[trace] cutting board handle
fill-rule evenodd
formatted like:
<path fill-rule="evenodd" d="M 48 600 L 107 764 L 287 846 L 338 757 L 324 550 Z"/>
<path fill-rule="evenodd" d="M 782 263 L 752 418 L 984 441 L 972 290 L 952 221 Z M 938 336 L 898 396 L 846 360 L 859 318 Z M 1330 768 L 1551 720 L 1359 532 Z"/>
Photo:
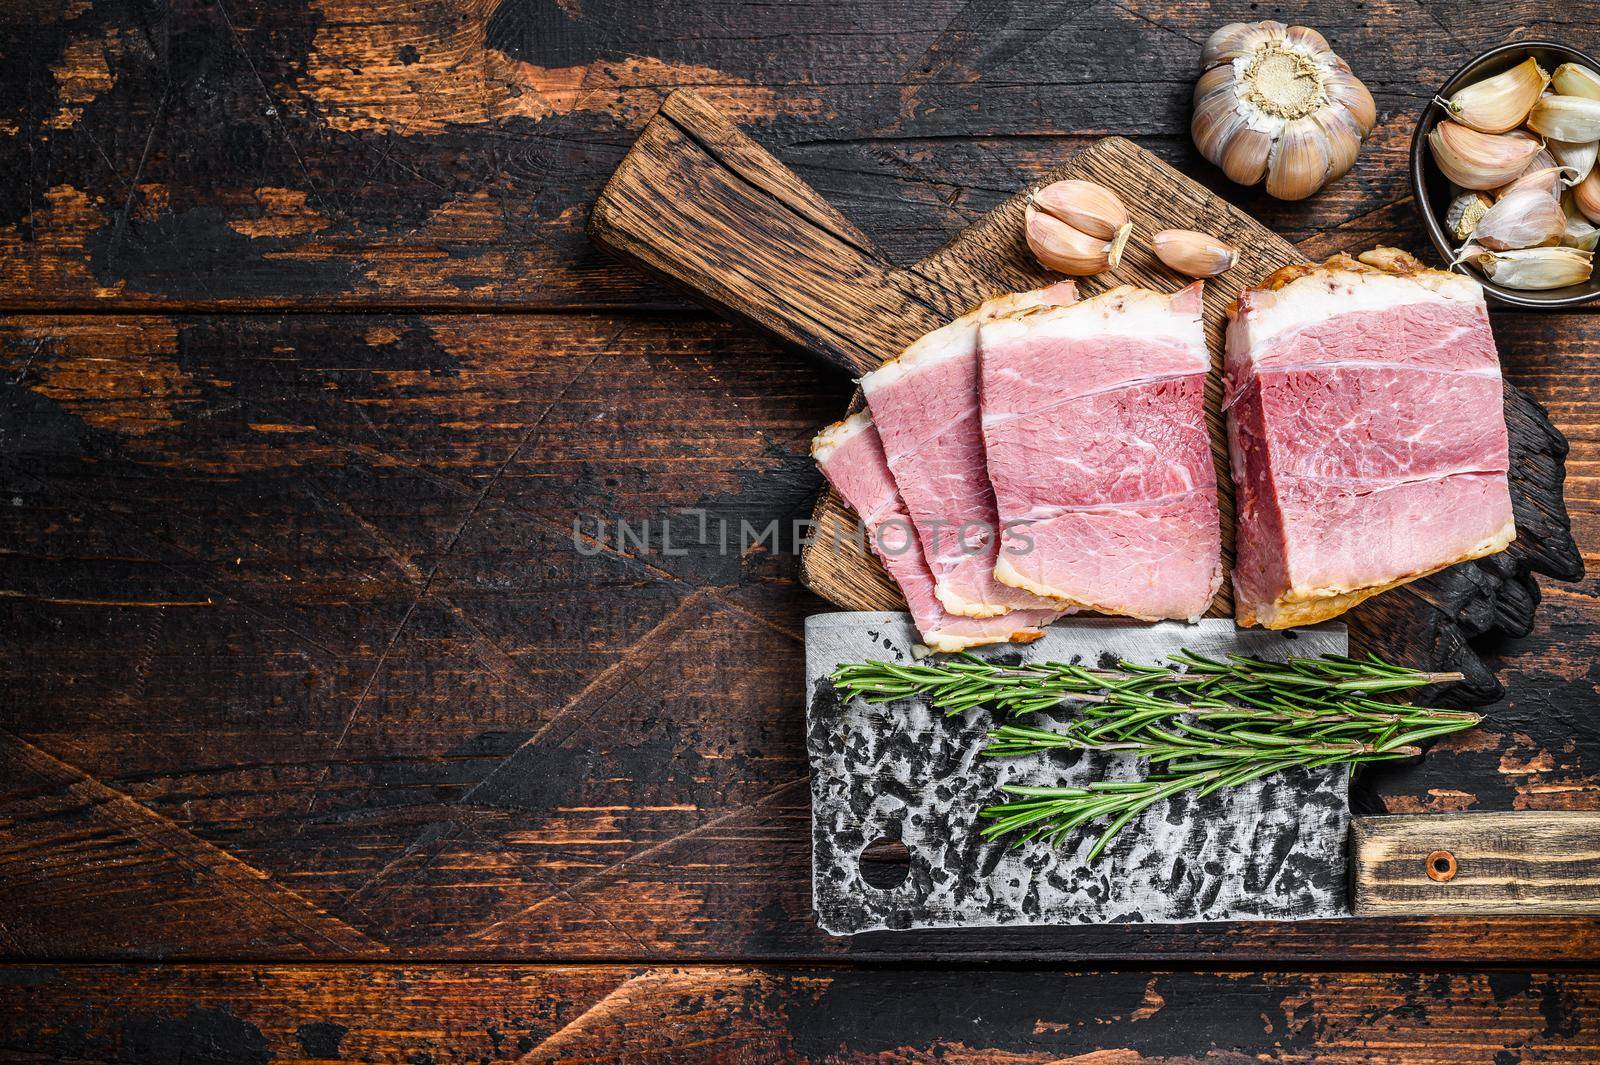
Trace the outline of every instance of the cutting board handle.
<path fill-rule="evenodd" d="M 1389 816 L 1355 819 L 1351 829 L 1351 909 L 1356 916 L 1530 914 L 1600 914 L 1600 812 L 1520 812 Z"/>
<path fill-rule="evenodd" d="M 865 236 L 778 160 L 736 129 L 696 94 L 681 90 L 670 95 L 607 183 L 592 210 L 587 232 L 592 242 L 735 319 L 749 321 L 855 375 L 871 369 L 921 335 L 962 313 L 969 301 L 938 281 L 937 270 L 899 268 L 882 258 Z"/>

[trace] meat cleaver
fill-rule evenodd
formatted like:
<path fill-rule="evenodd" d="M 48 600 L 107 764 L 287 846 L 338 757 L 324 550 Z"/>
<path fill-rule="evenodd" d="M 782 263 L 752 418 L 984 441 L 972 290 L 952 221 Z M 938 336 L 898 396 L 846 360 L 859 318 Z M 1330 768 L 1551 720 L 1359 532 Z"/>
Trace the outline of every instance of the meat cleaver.
<path fill-rule="evenodd" d="M 983 709 L 951 717 L 916 699 L 877 704 L 842 697 L 828 678 L 838 664 L 867 660 L 910 661 L 916 636 L 906 614 L 852 611 L 813 616 L 806 621 L 807 728 L 812 794 L 814 904 L 822 930 L 835 934 L 897 929 L 1022 925 L 1315 919 L 1393 914 L 1600 913 L 1600 813 L 1449 814 L 1350 818 L 1348 767 L 1290 771 L 1202 798 L 1186 795 L 1153 807 L 1126 827 L 1096 863 L 1086 861 L 1095 834 L 1088 830 L 1059 844 L 985 842 L 978 837 L 977 811 L 996 800 L 1001 783 L 1084 784 L 1097 779 L 1134 779 L 1145 767 L 1129 758 L 1090 751 L 995 761 L 980 755 L 992 717 Z M 1183 649 L 1214 657 L 1235 653 L 1268 659 L 1346 652 L 1347 632 L 1339 623 L 1276 632 L 1239 628 L 1226 619 L 1151 624 L 1102 619 L 1060 621 L 1033 645 L 984 648 L 980 656 L 1013 663 L 1052 660 L 1098 665 L 1119 659 L 1155 662 Z"/>

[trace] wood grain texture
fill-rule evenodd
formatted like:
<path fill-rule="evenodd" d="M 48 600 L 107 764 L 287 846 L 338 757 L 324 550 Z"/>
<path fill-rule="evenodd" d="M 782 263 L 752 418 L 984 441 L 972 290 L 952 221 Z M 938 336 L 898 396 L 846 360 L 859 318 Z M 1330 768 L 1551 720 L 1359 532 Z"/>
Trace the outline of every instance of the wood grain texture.
<path fill-rule="evenodd" d="M 1351 906 L 1358 917 L 1388 914 L 1478 914 L 1535 913 L 1600 914 L 1600 813 L 1567 812 L 1406 815 L 1357 819 L 1351 829 Z"/>
<path fill-rule="evenodd" d="M 1245 0 L 966 4 L 963 0 L 759 3 L 674 0 L 595 7 L 549 0 L 288 0 L 271 4 L 33 0 L 0 6 L 0 228 L 0 300 L 12 306 L 281 307 L 684 307 L 682 299 L 588 247 L 582 232 L 586 209 L 643 125 L 675 88 L 692 88 L 767 144 L 898 264 L 915 261 L 1083 145 L 1110 133 L 1131 137 L 1316 256 L 1388 242 L 1431 254 L 1411 206 L 1403 158 L 1421 104 L 1472 55 L 1517 36 L 1569 39 L 1600 22 L 1596 0 L 1522 0 L 1441 10 L 1416 0 L 1359 7 L 1333 0 L 1298 4 L 1292 16 L 1322 30 L 1374 91 L 1380 120 L 1355 170 L 1307 202 L 1284 204 L 1227 182 L 1188 142 L 1189 98 L 1203 41 L 1218 24 L 1270 15 Z"/>
<path fill-rule="evenodd" d="M 1101 1065 L 1190 1060 L 1593 1060 L 1597 992 L 1585 973 L 1546 971 L 1600 959 L 1600 922 L 1567 917 L 1443 918 L 827 939 L 811 925 L 798 633 L 803 616 L 826 606 L 799 586 L 788 547 L 668 554 L 601 535 L 591 519 L 669 519 L 691 540 L 698 508 L 737 527 L 805 517 L 819 484 L 804 444 L 850 397 L 842 376 L 703 314 L 679 295 L 589 245 L 586 207 L 670 92 L 689 87 L 767 146 L 892 269 L 927 259 L 963 228 L 1096 138 L 1124 134 L 1317 257 L 1385 242 L 1426 253 L 1400 165 L 1420 105 L 1458 63 L 1512 36 L 1580 37 L 1600 19 L 1595 1 L 1456 5 L 1307 3 L 1294 14 L 1325 31 L 1376 94 L 1380 122 L 1355 171 L 1309 201 L 1287 205 L 1227 183 L 1188 143 L 1188 99 L 1201 42 L 1218 23 L 1266 15 L 1249 3 L 690 2 L 29 0 L 0 7 L 0 309 L 21 312 L 0 323 L 0 956 L 36 963 L 0 969 L 0 1059 L 26 1061 L 551 1060 L 1072 1060 Z M 1600 808 L 1597 582 L 1535 586 L 1488 570 L 1422 593 L 1461 617 L 1526 619 L 1527 636 L 1487 635 L 1472 647 L 1508 686 L 1484 727 L 1361 780 L 1354 796 L 1364 813 Z M 1568 507 L 1591 565 L 1600 539 L 1600 349 L 1580 319 L 1495 314 L 1506 369 L 1570 438 Z M 1133 973 L 1190 960 L 1209 967 L 1390 965 L 1403 973 Z M 1420 624 L 1407 654 L 1459 653 L 1465 630 Z M 443 311 L 562 311 L 525 317 Z M 1065 963 L 1068 974 L 1006 969 Z"/>
<path fill-rule="evenodd" d="M 694 95 L 679 92 L 645 130 L 596 203 L 589 232 L 597 244 L 700 297 L 724 314 L 752 323 L 856 375 L 893 356 L 917 337 L 994 294 L 1040 287 L 1054 277 L 1039 267 L 1022 236 L 1023 211 L 1036 185 L 1020 190 L 933 255 L 904 269 L 892 268 L 788 169 Z M 1468 562 L 1367 602 L 1351 616 L 1354 650 L 1469 677 L 1448 696 L 1462 705 L 1492 702 L 1503 690 L 1466 642 L 1491 630 L 1523 635 L 1532 626 L 1536 572 L 1572 581 L 1584 571 L 1566 514 L 1562 478 L 1568 444 L 1531 399 L 1508 385 L 1504 398 L 1512 458 L 1510 478 L 1519 527 L 1517 544 L 1498 558 Z M 1240 292 L 1281 267 L 1306 261 L 1293 247 L 1246 215 L 1125 139 L 1105 137 L 1041 178 L 1039 184 L 1070 178 L 1093 181 L 1117 191 L 1135 224 L 1135 237 L 1117 270 L 1079 281 L 1086 297 L 1124 283 L 1170 292 L 1189 281 L 1158 262 L 1143 242 L 1162 229 L 1198 227 L 1241 249 L 1239 265 L 1205 286 L 1205 322 L 1214 369 L 1207 383 L 1208 418 L 1222 514 L 1224 582 L 1208 614 L 1231 617 L 1232 491 L 1221 403 L 1224 311 Z M 903 610 L 903 598 L 857 532 L 855 518 L 835 491 L 825 488 L 811 517 L 818 534 L 803 551 L 802 578 L 813 591 L 848 610 Z"/>
<path fill-rule="evenodd" d="M 1585 1064 L 1600 1056 L 1600 978 L 1593 973 L 1532 971 L 1363 973 L 1035 971 L 914 968 L 865 971 L 826 967 L 710 966 L 178 966 L 137 969 L 104 966 L 0 967 L 0 1052 L 14 1060 L 183 1062 L 348 1061 L 417 1063 L 446 1061 L 764 1063 L 966 1062 L 975 1065 L 1182 1065 L 1189 1062 L 1448 1065 L 1516 1061 Z"/>
<path fill-rule="evenodd" d="M 1248 964 L 1580 963 L 1600 957 L 1600 922 L 1559 917 L 1427 919 L 826 937 L 812 923 L 800 625 L 827 604 L 798 586 L 793 548 L 697 546 L 695 507 L 736 529 L 805 517 L 821 483 L 806 450 L 812 431 L 848 399 L 848 381 L 815 361 L 727 323 L 679 316 L 334 315 L 10 316 L 0 334 L 0 731 L 65 768 L 0 772 L 0 952 L 12 959 L 324 958 L 681 960 L 1230 959 Z M 1596 581 L 1549 583 L 1530 634 L 1481 641 L 1477 649 L 1508 686 L 1480 729 L 1440 742 L 1420 764 L 1375 770 L 1357 782 L 1358 813 L 1600 808 Z M 1537 394 L 1573 437 L 1571 508 L 1580 544 L 1600 545 L 1600 353 L 1584 318 L 1496 314 L 1509 379 Z M 615 522 L 665 518 L 686 555 L 618 541 Z M 290 917 L 235 911 L 247 879 Z"/>

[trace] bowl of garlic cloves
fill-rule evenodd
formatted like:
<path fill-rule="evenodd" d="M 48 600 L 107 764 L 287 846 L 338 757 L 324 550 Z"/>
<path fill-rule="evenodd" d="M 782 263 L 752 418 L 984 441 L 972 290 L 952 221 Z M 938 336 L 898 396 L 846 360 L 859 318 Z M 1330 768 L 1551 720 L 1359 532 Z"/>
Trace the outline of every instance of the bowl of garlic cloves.
<path fill-rule="evenodd" d="M 1600 62 L 1579 50 L 1546 40 L 1502 45 L 1472 60 L 1447 81 L 1421 115 L 1411 146 L 1411 179 L 1415 201 L 1435 247 L 1451 266 L 1476 278 L 1492 298 L 1507 304 L 1533 308 L 1569 308 L 1600 299 L 1600 278 L 1595 271 L 1595 256 L 1600 236 L 1600 169 L 1595 166 L 1600 143 Z"/>

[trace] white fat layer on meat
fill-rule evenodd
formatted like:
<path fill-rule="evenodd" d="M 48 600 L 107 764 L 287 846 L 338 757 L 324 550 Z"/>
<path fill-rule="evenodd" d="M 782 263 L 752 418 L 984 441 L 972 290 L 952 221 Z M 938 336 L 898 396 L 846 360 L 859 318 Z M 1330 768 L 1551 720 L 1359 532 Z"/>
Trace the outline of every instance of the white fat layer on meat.
<path fill-rule="evenodd" d="M 1200 312 L 1188 314 L 1172 310 L 1173 295 L 1127 286 L 1119 286 L 1095 297 L 1072 305 L 999 320 L 982 326 L 984 345 L 998 345 L 1023 338 L 1036 339 L 1091 337 L 1097 338 L 1116 337 L 1149 342 L 1153 341 L 1189 350 L 1195 357 L 1194 373 L 1210 370 L 1210 359 L 1202 339 Z"/>
<path fill-rule="evenodd" d="M 811 452 L 817 463 L 825 463 L 836 450 L 857 434 L 871 426 L 872 423 L 869 412 L 863 411 L 852 415 L 843 420 L 828 426 L 815 436 L 811 448 Z"/>
<path fill-rule="evenodd" d="M 869 396 L 894 385 L 904 379 L 950 359 L 969 358 L 974 354 L 978 324 L 970 316 L 951 323 L 926 335 L 910 346 L 899 356 L 860 378 L 859 384 Z"/>
<path fill-rule="evenodd" d="M 1230 355 L 1252 362 L 1282 334 L 1349 313 L 1380 311 L 1407 305 L 1434 302 L 1462 302 L 1483 305 L 1483 291 L 1479 285 L 1463 275 L 1434 271 L 1411 275 L 1331 269 L 1320 270 L 1296 279 L 1274 291 L 1255 290 L 1248 293 L 1249 315 L 1232 323 L 1229 330 Z"/>
<path fill-rule="evenodd" d="M 859 383 L 868 395 L 892 385 L 905 378 L 949 359 L 974 357 L 976 353 L 978 327 L 981 323 L 1034 308 L 1058 304 L 1073 298 L 1070 283 L 1064 282 L 1049 288 L 1005 295 L 991 299 L 950 323 L 923 336 L 908 347 L 898 356 L 860 378 Z"/>

